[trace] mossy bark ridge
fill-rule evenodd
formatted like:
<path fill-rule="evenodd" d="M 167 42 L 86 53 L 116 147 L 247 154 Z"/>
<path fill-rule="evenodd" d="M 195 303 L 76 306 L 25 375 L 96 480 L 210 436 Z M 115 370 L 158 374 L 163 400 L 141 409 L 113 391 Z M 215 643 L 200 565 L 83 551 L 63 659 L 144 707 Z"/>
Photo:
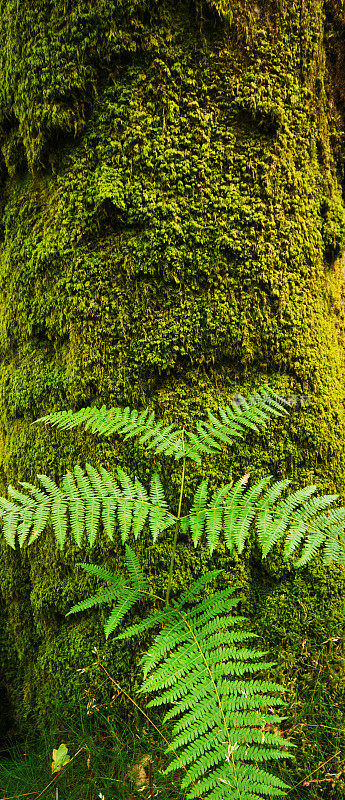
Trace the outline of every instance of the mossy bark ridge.
<path fill-rule="evenodd" d="M 253 437 L 214 464 L 214 486 L 249 469 L 256 477 L 269 473 L 303 483 L 314 481 L 322 491 L 342 491 L 344 476 L 343 250 L 345 239 L 342 136 L 344 109 L 342 73 L 345 15 L 340 2 L 284 2 L 132 0 L 54 1 L 6 0 L 0 10 L 1 229 L 0 294 L 0 451 L 2 486 L 45 472 L 58 479 L 77 460 L 115 469 L 120 454 L 125 470 L 138 466 L 137 449 L 30 426 L 31 421 L 49 411 L 93 403 L 153 408 L 167 422 L 181 423 L 266 382 L 281 393 L 297 399 L 288 423 L 277 422 L 262 438 Z M 277 679 L 289 686 L 296 732 L 307 731 L 303 744 L 311 769 L 338 749 L 343 685 L 341 615 L 342 573 L 315 565 L 300 574 L 282 566 L 279 555 L 271 555 L 263 568 L 255 556 L 229 559 L 225 551 L 217 557 L 233 582 L 241 581 L 266 644 L 281 647 Z M 31 547 L 21 561 L 4 547 L 0 569 L 3 614 L 1 659 L 12 704 L 20 714 L 51 715 L 55 707 L 73 708 L 76 668 L 85 666 L 91 644 L 101 643 L 102 628 L 94 617 L 65 621 L 60 613 L 81 597 L 85 582 L 72 566 L 81 556 L 71 548 L 61 555 L 47 538 Z M 208 564 L 208 550 L 187 545 L 177 549 L 172 592 Z M 171 543 L 169 536 L 147 551 L 147 571 L 167 576 Z M 135 675 L 135 657 L 109 643 L 106 650 L 118 673 Z M 97 544 L 90 559 L 112 563 L 122 557 L 120 544 Z M 153 465 L 138 459 L 143 480 Z M 171 477 L 172 494 L 179 481 L 178 470 Z"/>

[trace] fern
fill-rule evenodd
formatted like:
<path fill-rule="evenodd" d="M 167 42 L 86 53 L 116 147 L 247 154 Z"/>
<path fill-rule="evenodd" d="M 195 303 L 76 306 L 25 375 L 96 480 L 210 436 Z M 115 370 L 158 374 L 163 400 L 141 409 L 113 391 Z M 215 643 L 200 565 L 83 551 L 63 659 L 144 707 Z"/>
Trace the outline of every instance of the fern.
<path fill-rule="evenodd" d="M 291 494 L 282 500 L 281 495 L 288 487 L 289 481 L 278 481 L 269 486 L 271 475 L 255 483 L 249 490 L 241 481 L 224 485 L 209 498 L 207 481 L 202 481 L 197 489 L 191 511 L 182 518 L 183 530 L 191 529 L 193 542 L 197 546 L 205 528 L 210 554 L 217 548 L 222 531 L 227 546 L 232 554 L 235 547 L 242 553 L 250 531 L 255 527 L 265 558 L 280 539 L 285 539 L 284 558 L 287 559 L 301 549 L 301 553 L 295 562 L 296 568 L 305 565 L 323 548 L 325 565 L 333 561 L 345 567 L 345 508 L 328 508 L 338 499 L 338 495 L 325 495 L 313 498 L 316 486 L 308 486 Z"/>
<path fill-rule="evenodd" d="M 257 432 L 260 426 L 265 426 L 271 416 L 279 416 L 285 413 L 284 401 L 271 391 L 269 387 L 263 387 L 260 391 L 252 395 L 239 406 L 232 402 L 232 407 L 219 408 L 219 418 L 208 412 L 208 420 L 196 422 L 196 432 L 174 429 L 173 425 L 165 426 L 162 421 L 155 422 L 154 414 L 146 409 L 140 413 L 136 410 L 113 408 L 108 411 L 104 405 L 100 410 L 95 407 L 84 408 L 76 412 L 70 411 L 54 412 L 41 418 L 36 422 L 44 422 L 60 429 L 68 430 L 80 426 L 87 430 L 107 437 L 115 434 L 123 437 L 125 441 L 136 437 L 139 443 L 159 455 L 173 456 L 177 460 L 187 457 L 199 464 L 203 454 L 218 454 L 223 444 L 231 444 L 235 438 L 241 437 L 249 429 Z"/>
<path fill-rule="evenodd" d="M 248 642 L 255 637 L 244 629 L 245 618 L 232 613 L 238 603 L 233 588 L 219 591 L 200 599 L 200 593 L 219 574 L 216 570 L 200 577 L 182 596 L 163 612 L 155 612 L 142 622 L 122 632 L 116 639 L 128 638 L 140 631 L 165 623 L 142 661 L 144 672 L 142 692 L 155 695 L 148 706 L 169 705 L 164 721 L 174 720 L 170 749 L 175 755 L 168 768 L 167 773 L 183 767 L 185 772 L 181 788 L 187 790 L 186 799 L 203 797 L 208 800 L 259 800 L 264 797 L 280 797 L 285 794 L 286 784 L 265 770 L 267 762 L 287 757 L 287 742 L 275 731 L 280 719 L 273 709 L 283 704 L 277 695 L 283 690 L 280 686 L 254 676 L 272 666 L 263 660 L 267 653 L 249 649 Z"/>
<path fill-rule="evenodd" d="M 235 438 L 242 438 L 248 430 L 259 431 L 259 426 L 265 428 L 270 416 L 280 416 L 285 413 L 284 401 L 276 395 L 267 387 L 263 387 L 260 391 L 249 396 L 248 401 L 244 400 L 240 407 L 234 403 L 224 408 L 219 407 L 219 418 L 208 411 L 208 420 L 196 422 L 196 433 L 187 431 L 186 436 L 187 442 L 184 456 L 200 463 L 202 454 L 216 455 L 220 452 L 223 444 L 232 444 Z"/>
<path fill-rule="evenodd" d="M 282 500 L 281 495 L 287 488 L 290 481 L 278 481 L 270 485 L 270 476 L 259 481 L 249 488 L 240 481 L 224 485 L 210 495 L 207 481 L 202 481 L 197 488 L 191 510 L 179 521 L 185 534 L 191 528 L 193 543 L 197 546 L 205 530 L 210 554 L 216 550 L 222 532 L 230 553 L 236 547 L 241 554 L 251 529 L 256 529 L 265 558 L 275 544 L 284 539 L 284 559 L 300 554 L 295 561 L 295 567 L 305 566 L 323 548 L 325 565 L 334 562 L 345 566 L 345 508 L 329 508 L 339 496 L 335 495 L 314 496 L 316 486 L 307 486 Z M 0 513 L 4 519 L 3 533 L 8 544 L 14 549 L 17 537 L 20 547 L 28 540 L 30 545 L 51 522 L 60 548 L 63 548 L 67 531 L 69 526 L 77 546 L 81 546 L 85 529 L 90 546 L 94 544 L 101 519 L 106 534 L 112 541 L 117 524 L 124 544 L 132 533 L 137 539 L 146 522 L 155 542 L 162 532 L 177 523 L 178 517 L 169 511 L 160 479 L 157 473 L 152 476 L 149 493 L 136 477 L 134 481 L 118 467 L 118 480 L 102 468 L 98 471 L 87 464 L 85 470 L 78 466 L 64 476 L 61 489 L 45 475 L 38 475 L 43 491 L 26 482 L 21 484 L 28 494 L 9 487 L 11 501 L 0 497 Z"/>
<path fill-rule="evenodd" d="M 205 529 L 210 555 L 218 547 L 221 532 L 231 553 L 235 547 L 242 552 L 251 529 L 255 528 L 265 557 L 279 540 L 285 539 L 284 554 L 285 560 L 299 552 L 295 567 L 304 566 L 323 548 L 325 565 L 334 562 L 345 566 L 345 508 L 328 508 L 339 496 L 329 495 L 314 497 L 316 486 L 307 486 L 282 500 L 281 495 L 288 487 L 289 481 L 278 481 L 269 486 L 270 476 L 256 483 L 249 489 L 239 481 L 222 486 L 210 496 L 207 481 L 202 481 L 198 486 L 190 512 L 180 519 L 182 530 L 186 532 L 191 529 L 193 542 L 196 547 Z M 168 510 L 161 481 L 157 473 L 152 476 L 149 493 L 137 478 L 133 481 L 124 471 L 118 468 L 118 481 L 103 468 L 98 471 L 87 464 L 85 470 L 78 466 L 64 476 L 61 489 L 45 475 L 38 475 L 43 491 L 26 482 L 21 484 L 28 494 L 9 487 L 11 501 L 0 497 L 0 513 L 4 519 L 3 533 L 7 543 L 14 549 L 17 536 L 20 547 L 28 540 L 30 545 L 51 522 L 59 547 L 63 548 L 68 526 L 78 547 L 85 530 L 91 547 L 95 541 L 100 521 L 107 536 L 112 540 L 115 528 L 118 523 L 123 544 L 132 533 L 136 539 L 147 522 L 155 543 L 164 530 L 176 524 L 178 518 Z"/>
<path fill-rule="evenodd" d="M 234 613 L 238 603 L 232 588 L 201 596 L 218 571 L 203 574 L 178 598 L 169 603 L 178 534 L 191 532 L 195 548 L 204 536 L 211 555 L 218 547 L 222 536 L 230 552 L 242 553 L 249 535 L 256 530 L 264 558 L 279 541 L 284 545 L 284 558 L 294 558 L 296 567 L 305 565 L 323 549 L 324 562 L 345 565 L 345 508 L 333 507 L 338 495 L 315 496 L 315 485 L 287 494 L 289 481 L 274 481 L 268 476 L 247 487 L 248 476 L 212 490 L 204 478 L 198 486 L 190 510 L 182 516 L 187 459 L 200 465 L 203 455 L 219 455 L 224 447 L 267 424 L 270 418 L 285 413 L 283 401 L 265 387 L 237 406 L 235 402 L 197 422 L 192 431 L 155 421 L 153 412 L 124 409 L 89 408 L 47 415 L 40 420 L 66 430 L 81 426 L 103 436 L 119 435 L 126 441 L 134 438 L 149 451 L 183 461 L 177 513 L 170 513 L 159 474 L 153 473 L 148 490 L 137 478 L 129 476 L 119 466 L 115 477 L 102 468 L 76 466 L 64 476 L 60 487 L 46 475 L 38 475 L 39 488 L 23 481 L 19 490 L 9 486 L 9 499 L 0 498 L 4 537 L 11 548 L 35 541 L 49 523 L 53 528 L 58 544 L 63 548 L 69 527 L 77 547 L 83 543 L 85 536 L 92 547 L 100 526 L 111 541 L 118 529 L 125 551 L 128 580 L 102 567 L 82 564 L 83 571 L 104 583 L 100 590 L 73 606 L 71 614 L 103 605 L 112 607 L 105 628 L 106 638 L 117 629 L 130 609 L 150 592 L 135 552 L 125 543 L 131 535 L 136 539 L 144 529 L 151 531 L 154 543 L 165 530 L 175 525 L 165 606 L 121 631 L 116 638 L 124 639 L 152 629 L 160 630 L 143 662 L 144 674 L 143 692 L 152 694 L 151 706 L 168 705 L 165 720 L 173 725 L 171 750 L 176 754 L 167 771 L 184 767 L 183 787 L 189 800 L 198 796 L 210 800 L 257 800 L 280 797 L 285 793 L 285 784 L 266 770 L 266 763 L 287 757 L 287 745 L 277 731 L 280 687 L 264 679 L 261 673 L 272 665 L 264 660 L 267 655 L 248 646 L 254 637 L 245 629 L 245 619 Z"/>
<path fill-rule="evenodd" d="M 66 616 L 104 604 L 115 604 L 107 621 L 104 627 L 106 638 L 114 631 L 128 611 L 140 600 L 142 593 L 148 593 L 148 585 L 140 567 L 139 561 L 136 555 L 127 544 L 125 547 L 125 559 L 129 575 L 129 581 L 126 582 L 123 576 L 114 573 L 99 566 L 82 563 L 79 565 L 86 573 L 107 583 L 107 587 L 99 591 L 94 595 L 89 597 L 73 606 Z"/>
<path fill-rule="evenodd" d="M 102 408 L 90 407 L 84 408 L 76 412 L 70 411 L 54 412 L 41 418 L 36 422 L 44 422 L 65 430 L 69 430 L 82 425 L 84 429 L 108 437 L 115 434 L 123 437 L 125 441 L 135 437 L 139 443 L 159 454 L 172 455 L 177 459 L 183 457 L 184 451 L 180 430 L 175 430 L 173 425 L 165 426 L 162 421 L 155 424 L 154 413 L 146 409 L 140 413 L 135 410 L 116 408 L 107 409 L 104 405 Z"/>
<path fill-rule="evenodd" d="M 80 547 L 85 529 L 90 546 L 95 542 L 101 518 L 105 533 L 112 540 L 116 523 L 118 523 L 123 544 L 132 532 L 137 539 L 147 520 L 154 542 L 162 531 L 176 523 L 176 516 L 168 511 L 163 488 L 157 473 L 152 476 L 149 494 L 137 478 L 134 483 L 125 472 L 118 467 L 118 481 L 103 468 L 97 471 L 87 463 L 85 470 L 78 466 L 64 476 L 61 489 L 46 475 L 37 475 L 43 491 L 28 483 L 20 484 L 28 491 L 28 495 L 9 487 L 9 493 L 15 503 L 0 497 L 0 513 L 4 518 L 4 535 L 8 544 L 14 549 L 17 535 L 20 548 L 28 538 L 29 544 L 36 540 L 49 523 L 51 523 L 61 550 L 64 545 L 66 533 L 69 525 L 76 545 Z"/>

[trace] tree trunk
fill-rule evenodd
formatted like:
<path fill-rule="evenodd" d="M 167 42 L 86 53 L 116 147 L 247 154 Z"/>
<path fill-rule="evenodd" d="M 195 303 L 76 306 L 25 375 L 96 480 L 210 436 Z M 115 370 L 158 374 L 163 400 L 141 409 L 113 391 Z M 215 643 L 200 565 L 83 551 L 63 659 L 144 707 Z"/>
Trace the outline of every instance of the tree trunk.
<path fill-rule="evenodd" d="M 265 382 L 294 401 L 290 419 L 232 451 L 227 462 L 217 466 L 218 475 L 238 477 L 245 471 L 291 478 L 297 486 L 314 481 L 322 491 L 342 491 L 344 480 L 344 418 L 343 253 L 345 241 L 343 162 L 345 15 L 340 1 L 211 0 L 54 0 L 3 0 L 0 13 L 1 196 L 0 327 L 0 455 L 3 486 L 44 471 L 57 478 L 77 460 L 113 467 L 119 456 L 146 476 L 147 461 L 135 462 L 138 451 L 29 426 L 33 420 L 49 410 L 97 404 L 151 407 L 167 420 L 185 421 Z M 242 582 L 264 643 L 279 650 L 277 677 L 287 683 L 295 727 L 313 768 L 338 749 L 338 735 L 320 727 L 339 728 L 341 642 L 328 643 L 340 636 L 340 598 L 345 584 L 340 570 L 325 571 L 318 562 L 298 575 L 273 555 L 263 566 L 254 557 L 231 560 L 226 555 L 218 560 L 232 580 Z M 0 570 L 1 593 L 4 605 L 2 658 L 5 681 L 18 720 L 33 714 L 37 724 L 63 705 L 68 713 L 75 701 L 76 669 L 92 661 L 91 646 L 104 647 L 101 628 L 94 616 L 66 623 L 63 616 L 86 585 L 76 575 L 77 552 L 57 554 L 53 540 L 46 535 L 21 558 L 4 548 Z M 187 545 L 177 561 L 175 588 L 208 562 L 207 552 L 193 553 Z M 163 573 L 169 562 L 170 539 L 150 552 L 149 569 Z M 107 647 L 119 673 L 135 669 L 135 657 L 111 644 Z M 114 565 L 119 556 L 105 543 L 94 557 Z"/>

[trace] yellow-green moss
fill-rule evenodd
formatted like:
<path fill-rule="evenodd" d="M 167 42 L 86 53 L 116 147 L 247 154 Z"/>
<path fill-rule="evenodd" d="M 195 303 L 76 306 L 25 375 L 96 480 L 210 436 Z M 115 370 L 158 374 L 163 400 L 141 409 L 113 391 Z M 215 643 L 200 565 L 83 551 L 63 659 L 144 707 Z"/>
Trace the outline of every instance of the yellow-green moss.
<path fill-rule="evenodd" d="M 211 468 L 214 483 L 248 467 L 257 475 L 269 472 L 300 482 L 315 481 L 322 490 L 344 490 L 344 377 L 342 289 L 345 216 L 342 195 L 341 113 L 333 73 L 326 67 L 328 42 L 341 42 L 339 10 L 328 4 L 325 36 L 322 3 L 196 3 L 144 0 L 62 2 L 7 0 L 0 9 L 1 228 L 0 293 L 0 452 L 2 485 L 45 471 L 58 477 L 78 459 L 114 467 L 118 458 L 145 478 L 149 466 L 135 449 L 29 427 L 32 420 L 47 410 L 99 402 L 153 407 L 168 419 L 186 420 L 265 381 L 286 394 L 311 394 L 311 406 L 293 409 L 289 422 L 275 425 L 259 439 L 253 438 Z M 38 722 L 63 701 L 68 712 L 73 708 L 77 669 L 89 662 L 91 645 L 102 646 L 102 634 L 95 616 L 65 622 L 63 614 L 87 586 L 74 565 L 82 557 L 72 549 L 57 555 L 52 538 L 44 537 L 23 558 L 4 550 L 0 568 L 2 615 L 2 668 L 18 721 L 23 714 Z M 318 648 L 322 676 L 328 656 L 322 642 L 339 634 L 339 593 L 344 581 L 337 571 L 328 573 L 318 565 L 299 575 L 281 566 L 278 554 L 262 567 L 254 548 L 252 556 L 230 562 L 225 552 L 218 557 L 231 580 L 237 580 L 266 643 L 282 649 L 278 667 L 304 724 L 308 725 L 310 681 Z M 184 547 L 176 561 L 175 589 L 208 564 L 207 552 Z M 143 552 L 148 571 L 163 585 L 169 557 L 169 541 Z M 107 657 L 117 673 L 139 680 L 134 656 L 110 643 Z M 316 747 L 313 728 L 304 753 L 314 769 L 318 757 L 331 755 L 331 736 Z M 340 644 L 325 685 L 335 699 L 342 691 Z M 99 545 L 92 557 L 115 565 L 120 556 L 120 546 Z M 312 724 L 325 714 L 325 691 L 316 690 Z M 177 478 L 164 468 L 172 494 Z"/>

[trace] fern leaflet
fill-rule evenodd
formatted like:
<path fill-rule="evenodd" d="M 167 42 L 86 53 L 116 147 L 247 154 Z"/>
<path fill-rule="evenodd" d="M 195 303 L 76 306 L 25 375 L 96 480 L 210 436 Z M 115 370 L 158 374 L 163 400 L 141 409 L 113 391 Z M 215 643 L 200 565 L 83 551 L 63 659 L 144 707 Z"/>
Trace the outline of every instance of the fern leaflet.
<path fill-rule="evenodd" d="M 231 407 L 219 408 L 219 419 L 209 411 L 207 421 L 197 421 L 195 431 L 186 432 L 182 429 L 174 429 L 173 425 L 166 426 L 162 421 L 155 422 L 154 413 L 147 410 L 140 412 L 128 408 L 122 409 L 118 407 L 109 409 L 104 406 L 100 409 L 93 407 L 87 407 L 75 412 L 71 411 L 54 412 L 41 418 L 36 422 L 44 422 L 66 431 L 81 425 L 84 429 L 103 436 L 117 435 L 123 436 L 125 441 L 136 437 L 139 443 L 155 453 L 172 456 L 177 460 L 187 457 L 200 464 L 203 454 L 218 454 L 222 445 L 232 443 L 235 438 L 242 437 L 247 430 L 258 431 L 258 426 L 265 426 L 270 416 L 279 416 L 285 413 L 284 401 L 268 388 L 264 386 L 257 392 L 249 396 L 248 401 L 244 399 L 240 407 L 233 403 Z"/>
<path fill-rule="evenodd" d="M 44 422 L 65 430 L 69 430 L 81 425 L 86 430 L 90 429 L 92 433 L 96 433 L 107 437 L 113 435 L 123 436 L 125 441 L 135 437 L 138 438 L 138 442 L 157 453 L 173 456 L 177 458 L 183 457 L 184 450 L 181 430 L 175 430 L 173 425 L 166 426 L 161 422 L 155 423 L 154 413 L 149 413 L 148 408 L 141 412 L 127 408 L 123 409 L 117 407 L 109 409 L 102 405 L 102 409 L 91 407 L 84 408 L 76 412 L 70 411 L 54 412 L 41 418 L 36 422 Z"/>
<path fill-rule="evenodd" d="M 269 418 L 273 416 L 280 416 L 285 412 L 283 400 L 276 395 L 267 387 L 263 387 L 260 391 L 248 397 L 248 402 L 243 399 L 243 403 L 240 407 L 233 403 L 225 408 L 219 407 L 219 418 L 208 411 L 208 421 L 199 421 L 196 425 L 196 433 L 186 431 L 187 442 L 185 452 L 185 457 L 190 458 L 200 464 L 202 454 L 218 454 L 223 444 L 230 444 L 237 438 L 243 438 L 244 433 L 249 429 L 258 432 L 259 427 L 265 427 Z"/>

